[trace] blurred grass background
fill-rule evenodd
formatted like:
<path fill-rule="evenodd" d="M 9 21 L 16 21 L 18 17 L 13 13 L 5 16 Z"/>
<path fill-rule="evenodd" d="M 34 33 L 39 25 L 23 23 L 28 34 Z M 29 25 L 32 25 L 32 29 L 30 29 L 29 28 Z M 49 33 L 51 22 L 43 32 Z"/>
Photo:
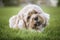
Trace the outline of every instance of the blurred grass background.
<path fill-rule="evenodd" d="M 49 14 L 50 14 L 50 19 L 49 24 L 45 29 L 44 31 L 40 33 L 38 32 L 33 32 L 26 30 L 22 30 L 16 29 L 18 30 L 12 29 L 10 29 L 9 26 L 9 22 L 8 22 L 10 17 L 18 13 L 20 9 L 21 11 L 22 7 L 0 7 L 0 40 L 60 40 L 60 7 L 49 7 L 43 6 L 42 9 Z"/>

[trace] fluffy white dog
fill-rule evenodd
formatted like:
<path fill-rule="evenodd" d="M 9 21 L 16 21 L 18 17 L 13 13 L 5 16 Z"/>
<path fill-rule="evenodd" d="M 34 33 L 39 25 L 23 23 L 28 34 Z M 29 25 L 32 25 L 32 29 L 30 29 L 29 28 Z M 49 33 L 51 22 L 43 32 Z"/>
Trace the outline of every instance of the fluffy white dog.
<path fill-rule="evenodd" d="M 16 27 L 21 29 L 22 28 L 32 29 L 41 31 L 44 27 L 48 25 L 49 18 L 49 14 L 45 13 L 39 6 L 32 4 L 30 4 L 26 6 L 20 11 L 19 12 L 16 16 L 11 17 L 9 20 L 9 24 L 11 28 L 16 28 Z"/>

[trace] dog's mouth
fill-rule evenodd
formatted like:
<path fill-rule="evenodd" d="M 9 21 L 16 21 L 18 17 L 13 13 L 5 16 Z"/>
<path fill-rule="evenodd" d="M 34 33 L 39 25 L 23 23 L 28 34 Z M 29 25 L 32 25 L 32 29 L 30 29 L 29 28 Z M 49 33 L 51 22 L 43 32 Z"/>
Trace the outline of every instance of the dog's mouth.
<path fill-rule="evenodd" d="M 35 26 L 40 26 L 40 22 L 38 22 L 33 25 Z"/>
<path fill-rule="evenodd" d="M 41 24 L 41 22 L 37 22 L 33 25 L 36 26 L 40 26 Z"/>
<path fill-rule="evenodd" d="M 35 26 L 31 28 L 34 29 L 38 30 L 40 25 L 41 25 L 41 22 L 37 22 L 33 25 Z"/>

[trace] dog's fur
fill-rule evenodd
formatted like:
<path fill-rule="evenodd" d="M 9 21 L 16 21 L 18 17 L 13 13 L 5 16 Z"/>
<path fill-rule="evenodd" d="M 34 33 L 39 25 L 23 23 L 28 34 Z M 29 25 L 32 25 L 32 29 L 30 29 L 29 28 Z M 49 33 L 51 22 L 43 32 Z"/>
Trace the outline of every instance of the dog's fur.
<path fill-rule="evenodd" d="M 16 15 L 12 16 L 9 20 L 9 24 L 10 28 L 17 28 L 21 29 L 25 27 L 25 25 L 23 19 L 21 19 Z"/>
<path fill-rule="evenodd" d="M 9 23 L 10 27 L 15 28 L 16 28 L 16 27 L 21 29 L 22 28 L 33 29 L 42 31 L 41 30 L 46 26 L 47 26 L 49 19 L 49 14 L 45 13 L 40 7 L 36 5 L 31 4 L 26 6 L 20 11 L 19 12 L 16 16 L 14 16 L 9 19 Z"/>

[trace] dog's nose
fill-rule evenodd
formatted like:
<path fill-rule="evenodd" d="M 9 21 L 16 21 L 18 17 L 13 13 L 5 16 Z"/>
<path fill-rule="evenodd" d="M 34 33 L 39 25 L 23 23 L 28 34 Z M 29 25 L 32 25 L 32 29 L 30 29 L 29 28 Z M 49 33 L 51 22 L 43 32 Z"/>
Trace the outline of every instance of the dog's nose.
<path fill-rule="evenodd" d="M 37 26 L 40 26 L 41 24 L 41 22 L 35 22 L 37 23 L 33 25 Z"/>
<path fill-rule="evenodd" d="M 36 26 L 37 26 L 37 24 L 33 24 Z"/>
<path fill-rule="evenodd" d="M 41 24 L 41 22 L 37 22 L 37 26 L 40 26 Z"/>

